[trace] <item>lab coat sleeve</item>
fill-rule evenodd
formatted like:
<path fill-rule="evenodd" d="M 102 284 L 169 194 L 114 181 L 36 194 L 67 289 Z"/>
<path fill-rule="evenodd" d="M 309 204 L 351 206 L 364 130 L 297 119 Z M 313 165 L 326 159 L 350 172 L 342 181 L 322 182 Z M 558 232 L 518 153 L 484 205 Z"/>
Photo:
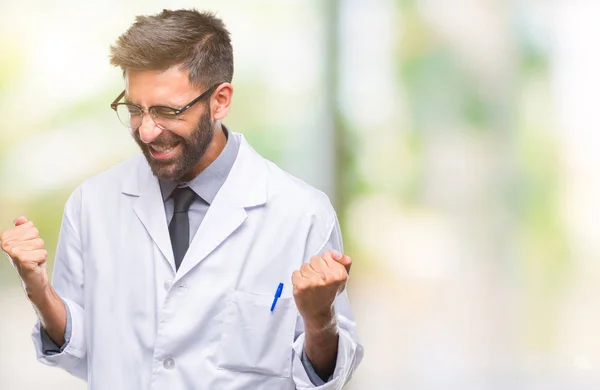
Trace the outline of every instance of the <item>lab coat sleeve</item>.
<path fill-rule="evenodd" d="M 70 311 L 67 305 L 65 303 L 66 313 L 67 314 L 66 325 L 64 335 L 65 342 L 62 347 L 59 347 L 50 337 L 44 328 L 40 329 L 42 345 L 43 354 L 47 356 L 51 355 L 55 355 L 60 353 L 68 346 L 71 335 L 72 322 L 71 317 Z"/>
<path fill-rule="evenodd" d="M 311 365 L 303 362 L 305 333 L 302 318 L 298 317 L 296 334 L 298 335 L 293 345 L 294 353 L 292 372 L 294 381 L 298 390 L 309 389 L 342 389 L 349 380 L 363 357 L 363 348 L 359 340 L 355 321 L 350 306 L 346 290 L 344 290 L 336 299 L 334 303 L 337 318 L 339 335 L 338 352 L 334 374 L 325 382 L 316 377 Z M 307 244 L 307 255 L 305 261 L 309 261 L 311 256 L 320 254 L 329 250 L 336 250 L 343 253 L 342 239 L 339 224 L 333 211 L 333 216 L 329 228 L 324 230 L 330 232 L 326 236 L 325 243 L 321 240 L 321 245 L 316 245 L 310 241 L 319 241 L 309 237 Z M 315 234 L 318 235 L 319 229 L 315 229 Z"/>
<path fill-rule="evenodd" d="M 45 354 L 42 330 L 39 321 L 34 327 L 32 336 L 38 360 L 46 365 L 59 367 L 82 379 L 87 380 L 87 366 L 83 299 L 84 295 L 83 290 L 84 280 L 82 248 L 80 236 L 81 191 L 79 187 L 71 196 L 67 202 L 62 221 L 56 253 L 52 281 L 52 285 L 64 302 L 67 309 L 70 328 L 70 336 L 64 346 L 60 349 L 60 353 Z"/>

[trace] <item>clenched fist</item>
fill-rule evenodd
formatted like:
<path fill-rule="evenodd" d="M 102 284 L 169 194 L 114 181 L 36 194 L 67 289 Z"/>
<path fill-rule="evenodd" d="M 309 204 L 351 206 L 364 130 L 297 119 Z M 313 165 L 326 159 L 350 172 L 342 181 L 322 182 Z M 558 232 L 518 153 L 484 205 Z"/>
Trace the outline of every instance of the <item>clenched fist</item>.
<path fill-rule="evenodd" d="M 66 308 L 62 300 L 50 284 L 47 273 L 46 262 L 48 254 L 44 247 L 44 243 L 40 236 L 39 231 L 32 222 L 21 216 L 15 222 L 14 227 L 0 234 L 1 249 L 8 254 L 20 276 L 28 296 L 35 307 L 42 326 L 51 338 L 59 347 L 65 343 L 66 316 Z"/>
<path fill-rule="evenodd" d="M 345 288 L 351 265 L 351 258 L 336 251 L 327 251 L 321 256 L 313 256 L 309 262 L 302 265 L 300 269 L 292 274 L 293 293 L 296 305 L 304 321 L 306 327 L 321 329 L 332 325 L 335 318 L 333 307 L 334 300 Z"/>
<path fill-rule="evenodd" d="M 15 222 L 15 226 L 0 235 L 1 248 L 10 257 L 24 284 L 27 289 L 44 289 L 48 284 L 48 279 L 46 265 L 46 261 L 48 254 L 45 249 L 43 240 L 40 237 L 39 230 L 34 226 L 33 222 L 29 221 L 24 217 L 20 217 Z"/>

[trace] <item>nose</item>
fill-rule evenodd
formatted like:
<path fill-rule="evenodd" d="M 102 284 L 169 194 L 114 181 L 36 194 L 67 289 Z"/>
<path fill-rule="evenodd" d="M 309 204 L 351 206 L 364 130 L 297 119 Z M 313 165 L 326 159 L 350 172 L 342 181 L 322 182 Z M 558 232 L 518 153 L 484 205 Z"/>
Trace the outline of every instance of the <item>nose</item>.
<path fill-rule="evenodd" d="M 144 114 L 142 118 L 142 123 L 138 130 L 141 141 L 145 143 L 145 144 L 149 144 L 155 140 L 163 131 L 160 127 L 156 125 L 153 119 L 148 114 Z"/>

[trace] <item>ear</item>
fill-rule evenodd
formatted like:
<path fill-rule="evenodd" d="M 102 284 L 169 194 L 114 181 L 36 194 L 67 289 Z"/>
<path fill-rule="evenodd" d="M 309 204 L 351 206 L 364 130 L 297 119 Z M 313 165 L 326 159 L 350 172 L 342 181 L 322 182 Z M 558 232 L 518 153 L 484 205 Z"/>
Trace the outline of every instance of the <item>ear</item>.
<path fill-rule="evenodd" d="M 233 86 L 229 83 L 223 83 L 216 89 L 211 98 L 212 115 L 213 119 L 217 121 L 223 119 L 227 116 L 232 99 L 233 91 Z"/>

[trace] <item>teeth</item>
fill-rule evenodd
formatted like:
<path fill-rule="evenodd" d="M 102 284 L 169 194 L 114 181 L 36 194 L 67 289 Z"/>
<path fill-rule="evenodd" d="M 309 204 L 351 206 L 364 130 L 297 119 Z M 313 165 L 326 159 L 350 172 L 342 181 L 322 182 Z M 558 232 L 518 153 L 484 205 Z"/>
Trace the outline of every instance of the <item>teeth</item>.
<path fill-rule="evenodd" d="M 176 146 L 166 147 L 160 147 L 152 146 L 153 149 L 157 152 L 163 154 L 167 154 L 171 152 L 177 146 L 175 145 Z"/>

